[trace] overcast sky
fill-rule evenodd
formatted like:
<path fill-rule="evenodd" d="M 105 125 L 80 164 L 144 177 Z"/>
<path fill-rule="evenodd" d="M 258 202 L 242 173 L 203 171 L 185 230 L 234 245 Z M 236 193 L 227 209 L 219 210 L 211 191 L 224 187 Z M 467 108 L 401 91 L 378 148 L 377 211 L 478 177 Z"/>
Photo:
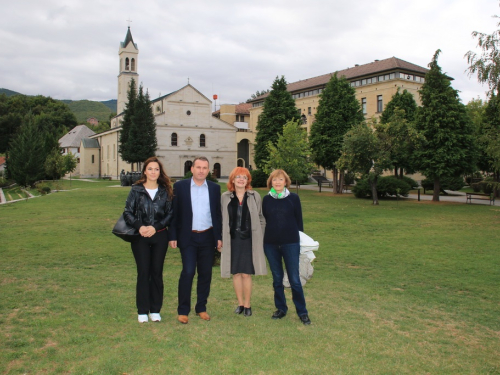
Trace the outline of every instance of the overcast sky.
<path fill-rule="evenodd" d="M 500 13 L 499 0 L 421 0 L 415 1 L 375 0 L 255 0 L 251 1 L 221 0 L 116 1 L 76 0 L 0 0 L 0 87 L 31 95 L 39 94 L 59 99 L 109 100 L 117 97 L 118 54 L 119 43 L 125 39 L 129 18 L 133 37 L 139 48 L 138 69 L 140 80 L 153 98 L 173 92 L 189 82 L 211 100 L 213 94 L 220 96 L 217 104 L 245 102 L 256 90 L 268 89 L 277 75 L 284 75 L 288 83 L 394 56 L 426 68 L 437 48 L 442 50 L 439 60 L 442 70 L 455 79 L 452 83 L 465 104 L 473 98 L 483 97 L 487 88 L 465 73 L 467 63 L 464 54 L 470 50 L 476 50 L 477 41 L 470 34 L 475 30 L 490 33 L 496 29 L 498 20 L 491 16 Z"/>

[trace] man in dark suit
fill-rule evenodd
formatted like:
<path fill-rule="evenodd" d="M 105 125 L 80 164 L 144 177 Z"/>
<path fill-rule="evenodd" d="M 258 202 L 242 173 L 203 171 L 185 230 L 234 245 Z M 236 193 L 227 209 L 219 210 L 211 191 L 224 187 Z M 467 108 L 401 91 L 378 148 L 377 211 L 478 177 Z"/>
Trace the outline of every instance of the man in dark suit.
<path fill-rule="evenodd" d="M 221 191 L 218 184 L 205 180 L 209 172 L 209 160 L 204 157 L 196 157 L 193 162 L 191 169 L 193 175 L 192 179 L 181 180 L 175 183 L 173 190 L 174 194 L 173 205 L 174 215 L 172 223 L 169 229 L 170 239 L 169 245 L 173 248 L 179 247 L 180 249 L 183 266 L 179 281 L 178 294 L 178 321 L 184 324 L 188 324 L 188 315 L 191 309 L 191 294 L 193 279 L 197 270 L 198 274 L 197 287 L 197 302 L 194 310 L 200 318 L 207 321 L 211 319 L 206 310 L 207 300 L 209 296 L 215 248 L 220 249 L 222 245 L 222 238 Z"/>

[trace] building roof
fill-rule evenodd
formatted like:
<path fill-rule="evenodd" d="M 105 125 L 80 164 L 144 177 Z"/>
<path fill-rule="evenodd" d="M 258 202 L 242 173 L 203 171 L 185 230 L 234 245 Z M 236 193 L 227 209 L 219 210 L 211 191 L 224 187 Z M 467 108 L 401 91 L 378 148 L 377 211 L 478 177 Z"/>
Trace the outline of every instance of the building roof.
<path fill-rule="evenodd" d="M 235 114 L 244 115 L 249 115 L 249 110 L 252 106 L 252 104 L 250 103 L 240 103 L 235 105 Z M 217 111 L 212 112 L 212 116 L 216 116 L 220 114 L 220 109 L 216 110 Z"/>
<path fill-rule="evenodd" d="M 127 32 L 126 37 L 124 41 L 125 42 L 121 42 L 121 46 L 122 48 L 126 48 L 129 43 L 132 42 L 135 48 L 138 49 L 137 44 L 134 43 L 130 29 L 130 27 L 129 25 Z"/>
<path fill-rule="evenodd" d="M 95 134 L 96 133 L 85 125 L 78 125 L 61 138 L 59 140 L 59 144 L 61 148 L 68 147 L 80 147 L 80 145 L 82 138 L 85 138 Z"/>
<path fill-rule="evenodd" d="M 81 139 L 82 147 L 85 148 L 101 148 L 97 139 L 83 138 Z"/>
<path fill-rule="evenodd" d="M 367 77 L 391 71 L 402 70 L 405 72 L 409 72 L 424 75 L 430 70 L 428 69 L 395 57 L 382 60 L 376 60 L 367 64 L 359 65 L 342 70 L 336 71 L 336 72 L 339 77 L 344 76 L 347 80 L 351 81 L 357 78 Z M 290 83 L 286 86 L 289 92 L 293 92 L 318 87 L 323 87 L 327 84 L 334 72 Z M 267 93 L 250 101 L 253 102 L 261 100 L 268 96 L 270 94 Z"/>
<path fill-rule="evenodd" d="M 0 156 L 0 165 L 1 165 L 5 164 L 6 158 L 2 156 Z"/>

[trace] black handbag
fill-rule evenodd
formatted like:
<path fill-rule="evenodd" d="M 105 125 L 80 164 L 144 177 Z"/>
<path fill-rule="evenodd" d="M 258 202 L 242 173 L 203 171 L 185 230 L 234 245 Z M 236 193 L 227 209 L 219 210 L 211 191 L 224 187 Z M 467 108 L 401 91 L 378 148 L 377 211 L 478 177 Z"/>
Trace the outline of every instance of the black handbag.
<path fill-rule="evenodd" d="M 125 222 L 123 214 L 122 214 L 115 225 L 112 231 L 113 234 L 127 242 L 131 242 L 139 238 L 139 231 L 134 227 L 130 226 Z"/>

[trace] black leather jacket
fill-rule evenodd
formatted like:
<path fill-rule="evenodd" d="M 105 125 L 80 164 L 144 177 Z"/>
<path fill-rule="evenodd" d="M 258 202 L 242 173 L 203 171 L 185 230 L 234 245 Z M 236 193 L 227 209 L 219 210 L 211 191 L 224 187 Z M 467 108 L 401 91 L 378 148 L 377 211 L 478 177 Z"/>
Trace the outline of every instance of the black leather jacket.
<path fill-rule="evenodd" d="M 173 217 L 173 207 L 171 198 L 168 197 L 165 187 L 160 185 L 153 201 L 150 196 L 142 184 L 138 185 L 133 185 L 127 198 L 123 216 L 126 222 L 130 225 L 138 229 L 142 226 L 153 226 L 158 231 L 169 226 Z"/>

